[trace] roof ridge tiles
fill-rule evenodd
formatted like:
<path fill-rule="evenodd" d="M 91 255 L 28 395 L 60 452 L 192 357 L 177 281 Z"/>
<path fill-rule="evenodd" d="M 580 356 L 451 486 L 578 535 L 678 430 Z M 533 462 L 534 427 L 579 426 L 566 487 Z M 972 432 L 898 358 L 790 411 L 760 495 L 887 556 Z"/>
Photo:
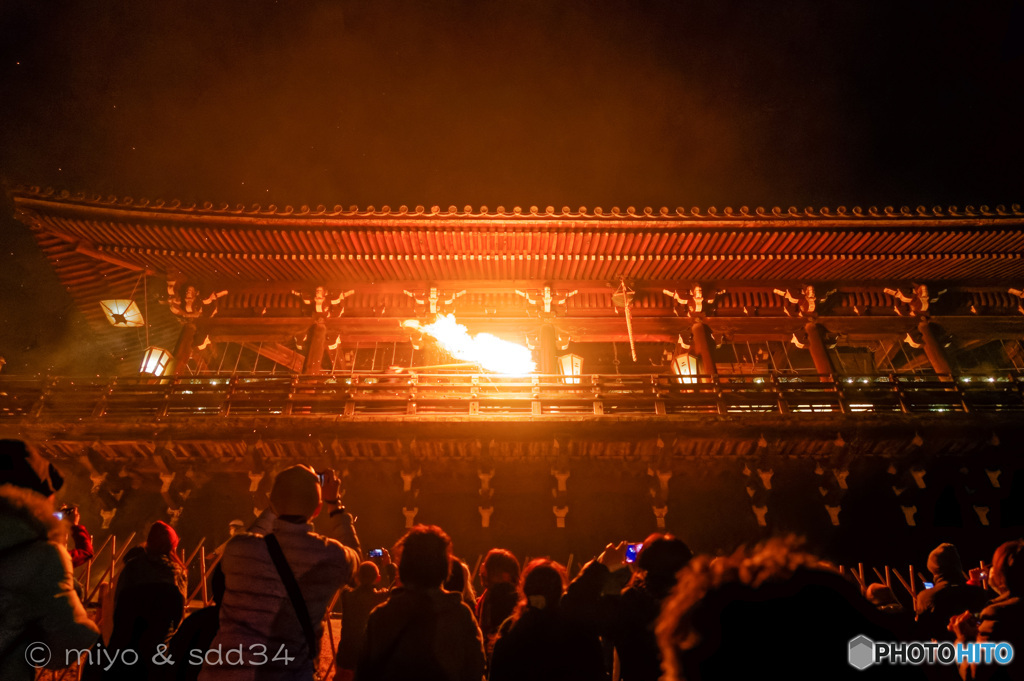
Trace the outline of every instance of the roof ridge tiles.
<path fill-rule="evenodd" d="M 95 194 L 35 186 L 19 185 L 10 190 L 11 196 L 73 204 L 101 207 L 145 210 L 173 213 L 193 213 L 217 215 L 348 217 L 441 217 L 523 219 L 556 217 L 570 219 L 721 219 L 743 220 L 764 218 L 778 220 L 882 218 L 893 219 L 1004 217 L 1024 217 L 1020 204 L 990 206 L 984 205 L 916 207 L 903 206 L 835 207 L 757 207 L 752 210 L 747 206 L 719 208 L 715 206 L 683 208 L 627 207 L 624 211 L 616 205 L 610 209 L 579 207 L 576 211 L 565 205 L 558 211 L 552 206 L 541 209 L 534 205 L 525 210 L 518 205 L 510 209 L 500 205 L 492 211 L 485 204 L 476 209 L 468 205 L 461 210 L 451 204 L 446 210 L 437 205 L 426 208 L 420 204 L 411 209 L 406 204 L 394 209 L 386 204 L 377 209 L 374 205 L 342 207 L 339 203 L 329 209 L 322 203 L 313 208 L 304 204 L 296 210 L 294 206 L 256 203 L 249 205 L 207 201 L 185 203 L 179 199 L 166 200 Z"/>

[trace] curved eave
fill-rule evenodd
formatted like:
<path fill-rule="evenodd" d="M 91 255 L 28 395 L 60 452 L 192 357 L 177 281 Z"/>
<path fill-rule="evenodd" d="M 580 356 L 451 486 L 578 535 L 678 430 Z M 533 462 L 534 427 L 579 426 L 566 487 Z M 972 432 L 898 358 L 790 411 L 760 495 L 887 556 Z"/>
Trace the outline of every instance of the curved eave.
<path fill-rule="evenodd" d="M 1018 285 L 1024 278 L 1024 216 L 1019 207 L 924 209 L 714 210 L 543 210 L 399 209 L 249 208 L 96 197 L 22 188 L 11 192 L 19 218 L 35 230 L 45 252 L 59 271 L 86 267 L 76 262 L 85 257 L 101 269 L 178 273 L 217 286 L 295 284 L 303 282 L 612 281 L 623 277 L 639 281 L 703 281 L 758 284 L 798 281 L 869 284 L 920 281 L 981 286 Z"/>

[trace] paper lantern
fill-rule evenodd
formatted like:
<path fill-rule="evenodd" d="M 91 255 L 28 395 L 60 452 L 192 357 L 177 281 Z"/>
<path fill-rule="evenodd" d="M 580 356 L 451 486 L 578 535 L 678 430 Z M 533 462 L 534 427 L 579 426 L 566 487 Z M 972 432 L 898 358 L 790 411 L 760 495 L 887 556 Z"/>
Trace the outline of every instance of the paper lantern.
<path fill-rule="evenodd" d="M 108 321 L 114 326 L 121 328 L 142 327 L 145 322 L 141 311 L 134 300 L 126 299 L 101 300 L 100 304 Z"/>
<path fill-rule="evenodd" d="M 680 377 L 679 383 L 693 383 L 697 382 L 696 377 L 698 373 L 698 362 L 696 357 L 688 354 L 677 354 L 672 361 L 672 369 L 675 374 Z"/>
<path fill-rule="evenodd" d="M 172 353 L 165 349 L 154 346 L 151 346 L 146 349 L 141 366 L 140 373 L 147 374 L 157 377 L 165 376 L 169 371 L 171 361 L 173 357 Z"/>
<path fill-rule="evenodd" d="M 563 378 L 563 382 L 569 384 L 579 384 L 582 371 L 583 357 L 572 353 L 557 357 L 558 361 L 559 370 Z"/>

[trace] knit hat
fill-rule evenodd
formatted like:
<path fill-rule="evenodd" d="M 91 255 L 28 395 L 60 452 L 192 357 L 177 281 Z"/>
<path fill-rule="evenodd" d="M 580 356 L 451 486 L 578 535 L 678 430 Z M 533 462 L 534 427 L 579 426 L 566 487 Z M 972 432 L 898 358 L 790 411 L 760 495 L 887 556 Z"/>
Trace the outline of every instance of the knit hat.
<path fill-rule="evenodd" d="M 278 516 L 301 516 L 308 519 L 314 515 L 321 502 L 321 492 L 318 477 L 312 469 L 306 466 L 296 465 L 281 471 L 276 478 L 270 496 L 271 505 Z"/>
<path fill-rule="evenodd" d="M 48 497 L 63 487 L 63 478 L 54 466 L 36 452 L 30 451 L 22 441 L 10 439 L 0 440 L 0 485 L 9 484 L 34 491 Z"/>
<path fill-rule="evenodd" d="M 147 538 L 146 545 L 146 553 L 152 557 L 172 554 L 176 550 L 179 540 L 178 536 L 173 528 L 165 522 L 157 521 L 152 525 Z"/>

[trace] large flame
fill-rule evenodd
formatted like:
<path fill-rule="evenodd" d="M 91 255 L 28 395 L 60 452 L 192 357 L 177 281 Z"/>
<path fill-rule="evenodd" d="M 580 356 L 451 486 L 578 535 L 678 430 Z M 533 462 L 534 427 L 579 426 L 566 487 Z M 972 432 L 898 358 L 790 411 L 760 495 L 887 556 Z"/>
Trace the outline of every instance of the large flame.
<path fill-rule="evenodd" d="M 420 325 L 414 320 L 407 321 L 403 325 L 417 328 L 436 339 L 440 346 L 457 359 L 476 363 L 486 370 L 497 373 L 519 376 L 530 374 L 536 370 L 536 365 L 528 348 L 499 338 L 487 333 L 481 333 L 471 337 L 464 325 L 458 323 L 452 314 L 438 315 L 436 321 L 428 325 Z"/>

